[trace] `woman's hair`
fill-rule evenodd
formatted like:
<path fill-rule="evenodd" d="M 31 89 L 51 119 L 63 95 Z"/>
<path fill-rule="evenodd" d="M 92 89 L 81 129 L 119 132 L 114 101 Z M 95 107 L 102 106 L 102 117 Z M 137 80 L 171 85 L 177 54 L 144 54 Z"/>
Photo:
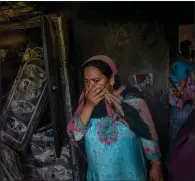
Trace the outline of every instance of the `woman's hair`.
<path fill-rule="evenodd" d="M 111 68 L 110 67 L 106 62 L 99 60 L 94 60 L 92 61 L 86 62 L 82 68 L 83 68 L 83 70 L 88 67 L 94 67 L 100 70 L 102 74 L 106 76 L 109 80 L 110 79 L 113 73 Z M 117 89 L 119 88 L 121 84 L 120 83 L 119 76 L 117 75 L 115 75 L 115 81 L 114 88 Z"/>

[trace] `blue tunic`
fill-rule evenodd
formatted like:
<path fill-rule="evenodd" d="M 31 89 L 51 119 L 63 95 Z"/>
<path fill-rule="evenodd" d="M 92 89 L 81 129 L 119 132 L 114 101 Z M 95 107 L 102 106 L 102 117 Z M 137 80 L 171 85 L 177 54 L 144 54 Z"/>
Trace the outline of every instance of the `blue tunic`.
<path fill-rule="evenodd" d="M 81 140 L 84 136 L 88 163 L 87 181 L 147 181 L 146 171 L 145 160 L 145 155 L 147 159 L 152 160 L 159 159 L 161 155 L 159 148 L 158 141 L 156 140 L 145 140 L 147 139 L 137 137 L 126 125 L 118 121 L 115 121 L 109 116 L 101 118 L 91 118 L 88 125 L 84 126 L 81 121 L 79 115 L 76 119 L 76 130 L 74 135 L 76 141 Z M 115 134 L 112 134 L 117 132 L 117 139 L 113 142 L 108 144 L 103 142 L 100 135 L 100 131 L 102 131 L 101 133 L 104 138 L 108 138 L 115 139 Z M 140 107 L 138 99 L 132 99 L 137 106 Z M 116 128 L 112 125 L 117 123 Z"/>
<path fill-rule="evenodd" d="M 90 181 L 122 181 L 120 180 L 127 181 L 146 181 L 146 172 L 142 148 L 140 139 L 136 137 L 134 133 L 123 124 L 119 122 L 118 129 L 118 140 L 112 144 L 108 145 L 99 141 L 99 138 L 97 133 L 98 127 L 98 122 L 105 123 L 109 121 L 109 117 L 104 119 L 91 119 L 89 127 L 87 132 L 85 136 L 85 142 L 88 161 L 88 167 L 87 180 Z"/>

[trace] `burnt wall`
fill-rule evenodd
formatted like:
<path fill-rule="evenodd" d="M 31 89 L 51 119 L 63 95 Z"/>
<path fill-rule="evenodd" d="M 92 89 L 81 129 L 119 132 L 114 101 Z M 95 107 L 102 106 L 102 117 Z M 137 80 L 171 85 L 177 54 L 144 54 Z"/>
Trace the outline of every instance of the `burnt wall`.
<path fill-rule="evenodd" d="M 110 56 L 114 61 L 116 65 L 120 75 L 121 79 L 124 83 L 128 84 L 128 77 L 136 73 L 146 73 L 150 72 L 154 73 L 154 88 L 158 91 L 164 87 L 165 67 L 165 58 L 168 51 L 168 45 L 164 38 L 163 33 L 163 28 L 155 24 L 136 24 L 132 23 L 124 24 L 109 23 L 105 25 L 95 24 L 87 24 L 83 22 L 78 22 L 74 27 L 74 45 L 75 43 L 74 51 L 75 55 L 74 59 L 78 64 L 78 68 L 88 57 L 98 54 L 104 54 Z"/>

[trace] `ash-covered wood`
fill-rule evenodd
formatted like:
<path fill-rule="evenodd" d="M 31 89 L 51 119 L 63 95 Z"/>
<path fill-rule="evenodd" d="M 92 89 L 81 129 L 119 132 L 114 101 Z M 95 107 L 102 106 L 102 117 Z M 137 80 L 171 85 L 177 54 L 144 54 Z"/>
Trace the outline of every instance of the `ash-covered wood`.
<path fill-rule="evenodd" d="M 20 163 L 20 159 L 17 153 L 12 149 L 6 145 L 1 143 L 0 146 L 0 180 L 3 181 L 24 181 L 24 179 L 22 167 Z"/>
<path fill-rule="evenodd" d="M 40 119 L 40 115 L 42 111 L 46 101 L 47 95 L 47 82 L 45 72 L 40 66 L 36 64 L 38 59 L 41 63 L 41 57 L 43 60 L 43 53 L 41 47 L 36 47 L 36 56 L 32 57 L 31 62 L 26 63 L 19 71 L 11 90 L 9 94 L 8 98 L 1 115 L 0 120 L 1 130 L 0 134 L 3 142 L 10 145 L 10 146 L 18 151 L 24 151 L 28 142 L 32 135 L 34 130 L 36 127 Z"/>
<path fill-rule="evenodd" d="M 19 21 L 27 19 L 31 17 L 43 14 L 41 11 L 37 11 L 35 7 L 31 3 L 27 2 L 10 2 L 8 3 L 1 3 L 0 8 L 0 23 L 4 23 L 8 22 Z"/>

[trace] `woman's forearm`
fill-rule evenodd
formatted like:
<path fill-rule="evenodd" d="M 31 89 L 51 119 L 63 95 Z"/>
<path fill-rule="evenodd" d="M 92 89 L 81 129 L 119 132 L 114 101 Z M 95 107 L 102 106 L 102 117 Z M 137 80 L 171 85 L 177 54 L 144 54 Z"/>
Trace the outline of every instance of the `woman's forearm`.
<path fill-rule="evenodd" d="M 85 127 L 88 123 L 90 119 L 92 113 L 94 109 L 95 108 L 87 104 L 85 104 L 80 114 L 80 118 L 84 126 L 85 124 Z"/>
<path fill-rule="evenodd" d="M 189 101 L 193 100 L 191 96 L 190 96 L 186 90 L 184 90 L 182 95 L 179 97 L 184 101 Z"/>

